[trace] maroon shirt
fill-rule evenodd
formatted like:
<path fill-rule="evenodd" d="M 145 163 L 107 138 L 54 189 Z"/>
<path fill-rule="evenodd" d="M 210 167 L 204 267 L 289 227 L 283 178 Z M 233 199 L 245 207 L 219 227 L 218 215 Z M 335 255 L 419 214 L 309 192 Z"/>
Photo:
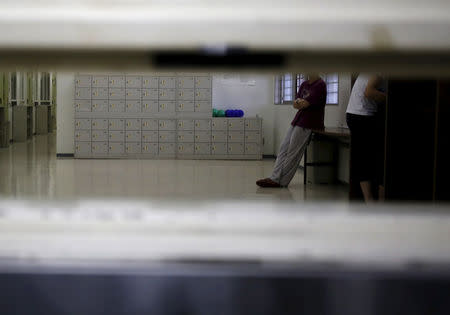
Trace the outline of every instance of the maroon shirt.
<path fill-rule="evenodd" d="M 309 129 L 324 129 L 324 114 L 327 94 L 326 85 L 324 81 L 320 78 L 312 83 L 306 81 L 302 83 L 296 96 L 296 100 L 298 98 L 303 99 L 309 102 L 311 104 L 307 108 L 298 111 L 294 119 L 291 124 L 293 126 L 298 126 Z"/>

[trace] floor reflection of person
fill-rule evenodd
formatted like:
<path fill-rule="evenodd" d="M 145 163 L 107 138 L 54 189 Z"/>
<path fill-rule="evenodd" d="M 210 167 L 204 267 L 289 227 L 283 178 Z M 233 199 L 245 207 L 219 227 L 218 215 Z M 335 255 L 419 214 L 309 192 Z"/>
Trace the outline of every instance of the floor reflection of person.
<path fill-rule="evenodd" d="M 378 199 L 384 199 L 384 193 L 383 178 L 384 168 L 382 165 L 384 161 L 384 138 L 383 127 L 384 117 L 379 117 L 383 111 L 386 98 L 386 81 L 382 76 L 376 75 L 360 74 L 356 80 L 352 90 L 347 110 L 347 122 L 351 135 L 351 155 L 352 179 L 358 182 L 366 202 L 374 201 L 374 190 L 378 189 Z"/>
<path fill-rule="evenodd" d="M 324 115 L 327 92 L 325 83 L 318 74 L 308 74 L 308 80 L 302 83 L 296 96 L 293 106 L 298 111 L 290 127 L 280 148 L 271 177 L 258 180 L 256 184 L 261 187 L 287 187 L 294 176 L 310 139 L 313 129 L 324 129 Z"/>

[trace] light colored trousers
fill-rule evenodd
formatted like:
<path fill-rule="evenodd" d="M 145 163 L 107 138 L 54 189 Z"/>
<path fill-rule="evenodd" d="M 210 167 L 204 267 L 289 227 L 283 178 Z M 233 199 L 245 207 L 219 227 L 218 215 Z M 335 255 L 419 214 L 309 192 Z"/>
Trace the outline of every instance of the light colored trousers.
<path fill-rule="evenodd" d="M 312 132 L 310 129 L 306 129 L 298 126 L 290 126 L 286 136 L 281 145 L 279 153 L 276 160 L 272 175 L 269 177 L 274 181 L 286 188 L 294 176 L 297 170 L 306 148 L 309 142 Z"/>

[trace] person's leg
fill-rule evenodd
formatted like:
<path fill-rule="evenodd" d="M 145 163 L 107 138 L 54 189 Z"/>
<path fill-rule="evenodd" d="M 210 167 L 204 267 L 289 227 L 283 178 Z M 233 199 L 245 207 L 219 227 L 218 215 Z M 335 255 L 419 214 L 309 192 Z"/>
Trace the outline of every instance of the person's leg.
<path fill-rule="evenodd" d="M 372 186 L 370 181 L 362 181 L 361 180 L 360 185 L 364 198 L 364 200 L 367 204 L 367 202 L 371 202 L 374 200 L 372 192 Z"/>
<path fill-rule="evenodd" d="M 291 125 L 280 147 L 280 149 L 275 162 L 274 168 L 272 174 L 269 178 L 273 181 L 279 183 L 284 163 L 285 158 L 286 158 L 292 134 L 294 127 L 292 126 Z"/>
<path fill-rule="evenodd" d="M 311 130 L 296 126 L 292 131 L 288 149 L 285 157 L 283 161 L 282 170 L 279 179 L 279 184 L 286 188 L 291 181 L 297 171 L 300 162 L 302 158 L 311 136 L 312 131 Z"/>

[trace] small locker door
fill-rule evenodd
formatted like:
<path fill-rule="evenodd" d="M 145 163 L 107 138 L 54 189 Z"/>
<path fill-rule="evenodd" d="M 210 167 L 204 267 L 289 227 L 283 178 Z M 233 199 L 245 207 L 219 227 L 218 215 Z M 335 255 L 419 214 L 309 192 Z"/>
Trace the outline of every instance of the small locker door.
<path fill-rule="evenodd" d="M 141 132 L 139 131 L 126 131 L 125 137 L 125 141 L 128 142 L 140 142 L 141 140 Z"/>
<path fill-rule="evenodd" d="M 140 142 L 136 142 L 134 143 L 126 143 L 125 148 L 127 154 L 140 154 L 141 152 L 141 147 L 142 147 Z"/>
<path fill-rule="evenodd" d="M 108 112 L 108 100 L 93 100 L 92 103 L 92 112 Z"/>
<path fill-rule="evenodd" d="M 243 143 L 229 143 L 228 146 L 228 154 L 233 155 L 242 154 L 240 155 L 244 154 L 244 147 Z"/>
<path fill-rule="evenodd" d="M 159 89 L 174 89 L 175 87 L 175 77 L 160 77 L 159 80 Z"/>
<path fill-rule="evenodd" d="M 199 120 L 195 120 L 195 130 L 198 131 L 210 131 L 211 129 L 211 120 L 209 119 L 201 119 Z"/>
<path fill-rule="evenodd" d="M 213 118 L 212 121 L 212 130 L 219 130 L 226 131 L 228 128 L 228 122 L 226 118 Z"/>
<path fill-rule="evenodd" d="M 194 144 L 192 143 L 179 143 L 178 146 L 178 154 L 183 155 L 193 155 L 194 153 Z"/>
<path fill-rule="evenodd" d="M 120 76 L 115 75 L 117 76 L 109 76 L 109 88 L 125 88 L 125 76 Z"/>
<path fill-rule="evenodd" d="M 209 131 L 195 131 L 195 142 L 211 142 L 211 132 Z"/>
<path fill-rule="evenodd" d="M 178 131 L 178 135 L 177 140 L 182 143 L 194 142 L 194 132 L 192 131 Z"/>
<path fill-rule="evenodd" d="M 140 151 L 144 154 L 150 154 L 157 155 L 159 151 L 158 143 L 142 143 L 142 151 Z"/>
<path fill-rule="evenodd" d="M 211 146 L 211 154 L 216 155 L 227 155 L 227 143 L 213 143 Z"/>
<path fill-rule="evenodd" d="M 159 110 L 159 104 L 157 100 L 143 100 L 142 103 L 142 112 L 144 112 L 157 113 Z"/>
<path fill-rule="evenodd" d="M 141 119 L 137 119 L 133 118 L 134 119 L 126 119 L 126 125 L 125 123 L 126 128 L 124 129 L 129 130 L 141 130 Z"/>
<path fill-rule="evenodd" d="M 108 142 L 92 142 L 92 154 L 97 155 L 106 155 L 108 152 Z"/>
<path fill-rule="evenodd" d="M 159 131 L 159 142 L 162 143 L 171 143 L 175 142 L 175 131 Z"/>
<path fill-rule="evenodd" d="M 92 87 L 95 87 L 108 88 L 108 76 L 92 76 Z"/>
<path fill-rule="evenodd" d="M 124 130 L 125 119 L 109 119 L 109 130 L 118 130 L 120 131 Z"/>
<path fill-rule="evenodd" d="M 238 118 L 229 118 L 228 121 L 228 130 L 231 131 L 243 131 L 244 129 L 244 119 Z"/>
<path fill-rule="evenodd" d="M 125 94 L 126 92 L 126 99 L 129 100 L 140 100 L 141 98 L 141 89 L 133 88 L 127 88 Z"/>
<path fill-rule="evenodd" d="M 109 103 L 109 112 L 125 112 L 125 101 L 123 100 L 110 100 Z"/>
<path fill-rule="evenodd" d="M 112 100 L 124 100 L 125 98 L 125 88 L 110 88 L 109 91 L 109 99 Z"/>
<path fill-rule="evenodd" d="M 123 142 L 125 139 L 125 135 L 124 131 L 111 131 L 110 129 L 109 134 L 109 141 L 112 142 Z"/>
<path fill-rule="evenodd" d="M 159 140 L 159 136 L 158 131 L 142 131 L 142 142 L 153 142 L 157 143 Z"/>
<path fill-rule="evenodd" d="M 159 112 L 166 113 L 175 113 L 175 101 L 159 101 Z"/>
<path fill-rule="evenodd" d="M 89 130 L 76 130 L 75 133 L 75 140 L 76 142 L 81 141 L 91 141 L 91 131 Z"/>
<path fill-rule="evenodd" d="M 158 89 L 159 82 L 159 78 L 158 77 L 150 76 L 144 76 L 142 80 L 142 88 L 145 89 Z"/>
<path fill-rule="evenodd" d="M 173 102 L 176 98 L 175 89 L 159 89 L 159 98 L 157 98 L 161 101 L 162 100 L 173 100 Z"/>
<path fill-rule="evenodd" d="M 77 88 L 80 87 L 91 87 L 91 76 L 89 75 L 77 75 L 75 78 L 75 85 Z"/>
<path fill-rule="evenodd" d="M 175 153 L 175 144 L 173 143 L 160 143 L 159 146 L 159 154 L 162 155 L 174 155 Z"/>
<path fill-rule="evenodd" d="M 100 99 L 107 100 L 108 98 L 108 88 L 92 88 L 92 97 L 93 101 L 94 99 L 98 100 Z"/>
<path fill-rule="evenodd" d="M 191 76 L 184 76 L 182 77 L 178 77 L 177 80 L 177 88 L 182 89 L 193 89 L 194 87 L 194 78 Z"/>
<path fill-rule="evenodd" d="M 142 119 L 142 130 L 157 130 L 159 129 L 158 124 L 158 120 L 156 119 Z"/>
<path fill-rule="evenodd" d="M 245 130 L 254 131 L 259 131 L 261 128 L 261 120 L 257 118 L 246 118 L 245 121 Z"/>
<path fill-rule="evenodd" d="M 244 132 L 242 131 L 228 131 L 228 142 L 244 142 Z"/>
<path fill-rule="evenodd" d="M 192 119 L 179 119 L 177 124 L 178 126 L 178 130 L 189 130 L 193 131 L 194 129 L 194 125 L 195 121 Z"/>
<path fill-rule="evenodd" d="M 187 101 L 179 100 L 176 104 L 176 111 L 179 112 L 194 112 L 194 101 Z"/>
<path fill-rule="evenodd" d="M 133 113 L 141 112 L 141 101 L 139 100 L 127 100 L 126 103 L 126 112 L 135 112 Z"/>
<path fill-rule="evenodd" d="M 158 100 L 158 89 L 142 89 L 142 99 L 145 100 Z"/>
<path fill-rule="evenodd" d="M 139 88 L 139 90 L 142 86 L 142 77 L 140 76 L 126 76 L 126 88 Z"/>
<path fill-rule="evenodd" d="M 211 141 L 214 142 L 227 142 L 227 131 L 212 131 Z"/>
<path fill-rule="evenodd" d="M 246 131 L 245 134 L 245 142 L 258 143 L 258 145 L 261 141 L 261 135 L 259 131 Z"/>
<path fill-rule="evenodd" d="M 199 100 L 195 101 L 195 112 L 212 112 L 212 108 L 211 103 L 210 101 L 197 101 Z"/>
<path fill-rule="evenodd" d="M 208 143 L 196 143 L 195 146 L 195 154 L 202 155 L 210 155 L 211 153 L 211 145 Z"/>
<path fill-rule="evenodd" d="M 245 146 L 245 154 L 250 155 L 257 155 L 261 154 L 261 149 L 259 144 L 253 143 L 246 143 Z"/>
<path fill-rule="evenodd" d="M 91 98 L 91 88 L 89 87 L 77 87 L 75 90 L 75 99 L 79 100 L 80 99 L 85 99 L 90 100 Z"/>
<path fill-rule="evenodd" d="M 208 76 L 198 76 L 200 77 L 195 77 L 195 88 L 203 88 L 210 89 L 211 87 L 211 78 Z"/>
<path fill-rule="evenodd" d="M 75 103 L 75 111 L 78 112 L 90 112 L 91 110 L 91 100 L 76 100 Z"/>
<path fill-rule="evenodd" d="M 211 89 L 196 89 L 195 92 L 195 100 L 211 100 Z"/>
<path fill-rule="evenodd" d="M 91 119 L 76 119 L 75 122 L 75 129 L 85 129 L 90 130 L 91 128 Z"/>
<path fill-rule="evenodd" d="M 92 129 L 101 130 L 108 130 L 108 120 L 106 119 L 92 119 Z"/>
<path fill-rule="evenodd" d="M 176 120 L 174 119 L 169 119 L 165 120 L 159 120 L 159 130 L 176 130 Z"/>
<path fill-rule="evenodd" d="M 120 155 L 124 154 L 125 151 L 125 147 L 123 142 L 109 142 L 109 154 L 114 155 Z"/>
<path fill-rule="evenodd" d="M 76 155 L 85 156 L 90 154 L 91 152 L 91 142 L 76 142 L 75 145 L 75 153 Z"/>
<path fill-rule="evenodd" d="M 92 137 L 92 141 L 108 141 L 108 131 L 104 130 L 92 130 L 91 137 Z"/>
<path fill-rule="evenodd" d="M 194 89 L 178 89 L 177 94 L 177 99 L 180 100 L 194 100 Z"/>

